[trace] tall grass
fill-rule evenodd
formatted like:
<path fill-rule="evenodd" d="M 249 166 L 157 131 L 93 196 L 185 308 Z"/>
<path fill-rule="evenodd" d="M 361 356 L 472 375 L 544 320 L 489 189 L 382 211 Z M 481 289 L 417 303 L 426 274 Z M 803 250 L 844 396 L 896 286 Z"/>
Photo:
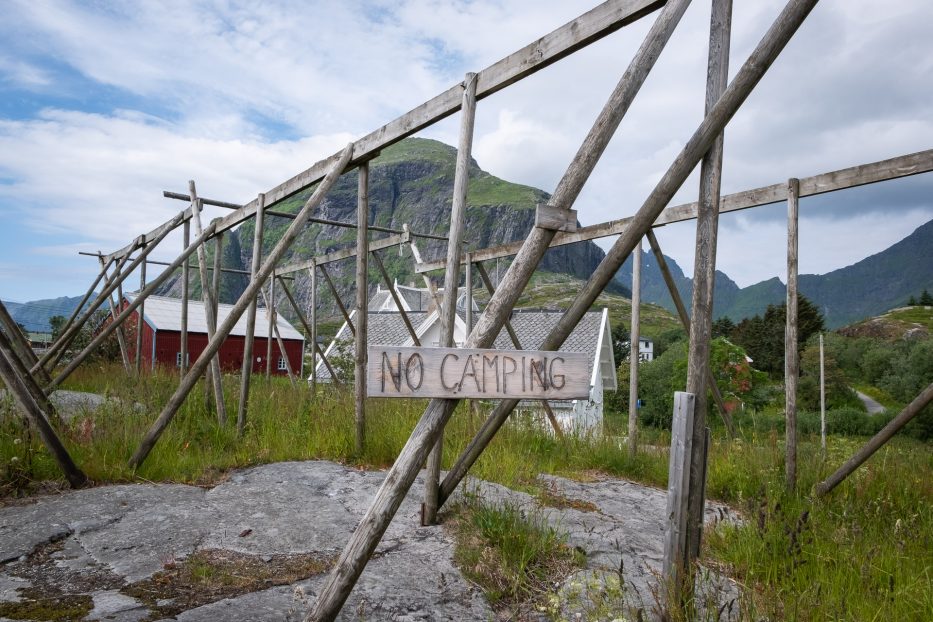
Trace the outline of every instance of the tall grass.
<path fill-rule="evenodd" d="M 810 499 L 809 490 L 864 443 L 864 438 L 829 436 L 829 456 L 822 457 L 817 436 L 802 436 L 798 461 L 799 493 L 787 494 L 783 482 L 783 432 L 758 423 L 745 427 L 741 440 L 731 441 L 716 434 L 710 453 L 708 497 L 731 503 L 745 513 L 745 524 L 707 530 L 704 560 L 720 566 L 744 585 L 743 609 L 747 619 L 850 620 L 933 620 L 933 453 L 929 444 L 897 437 L 824 500 Z M 97 482 L 166 481 L 212 484 L 228 469 L 278 461 L 324 459 L 373 468 L 386 468 L 394 461 L 424 409 L 424 401 L 370 400 L 367 404 L 366 448 L 362 455 L 354 455 L 353 397 L 324 387 L 314 396 L 306 387 L 292 388 L 286 379 L 253 378 L 247 429 L 239 439 L 233 423 L 221 428 L 205 404 L 203 386 L 195 389 L 137 474 L 126 465 L 137 444 L 176 387 L 178 375 L 163 371 L 140 378 L 127 377 L 119 366 L 88 366 L 73 374 L 67 389 L 90 391 L 116 398 L 93 415 L 80 415 L 60 428 L 66 446 L 83 469 Z M 584 479 L 594 472 L 623 476 L 660 487 L 666 487 L 669 433 L 646 429 L 639 432 L 645 447 L 631 458 L 620 435 L 625 422 L 609 413 L 604 436 L 555 438 L 529 415 L 521 415 L 505 426 L 471 471 L 477 477 L 534 492 L 539 492 L 538 473 L 551 473 Z M 35 437 L 23 427 L 12 403 L 0 402 L 0 494 L 29 487 L 30 481 L 62 481 L 56 466 Z M 445 433 L 444 468 L 448 468 L 482 422 L 463 405 L 455 413 Z M 229 419 L 235 419 L 238 378 L 225 377 Z"/>

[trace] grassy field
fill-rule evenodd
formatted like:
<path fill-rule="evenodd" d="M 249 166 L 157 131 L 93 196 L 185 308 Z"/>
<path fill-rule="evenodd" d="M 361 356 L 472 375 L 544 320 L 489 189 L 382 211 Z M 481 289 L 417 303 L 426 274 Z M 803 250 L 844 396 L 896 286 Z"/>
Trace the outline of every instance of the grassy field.
<path fill-rule="evenodd" d="M 810 488 L 849 456 L 865 439 L 830 436 L 828 456 L 822 458 L 817 437 L 802 438 L 799 462 L 800 494 L 788 495 L 783 488 L 783 434 L 748 424 L 737 441 L 729 441 L 716 435 L 710 453 L 708 496 L 738 507 L 747 520 L 742 526 L 721 528 L 705 536 L 704 560 L 723 569 L 744 586 L 743 620 L 933 620 L 933 460 L 931 446 L 897 438 L 823 501 L 809 498 Z M 352 403 L 347 395 L 325 390 L 313 398 L 305 388 L 293 389 L 286 380 L 254 380 L 249 421 L 244 438 L 237 438 L 233 425 L 221 429 L 204 407 L 204 390 L 196 389 L 137 474 L 126 467 L 128 457 L 177 384 L 177 376 L 165 373 L 136 379 L 127 378 L 118 366 L 87 367 L 75 373 L 64 388 L 97 392 L 118 399 L 92 417 L 78 417 L 62 427 L 65 443 L 76 460 L 96 482 L 171 481 L 204 484 L 217 483 L 228 469 L 284 460 L 326 459 L 373 468 L 389 467 L 423 411 L 423 403 L 397 400 L 371 401 L 368 405 L 367 441 L 364 455 L 354 455 Z M 505 427 L 472 471 L 476 476 L 538 494 L 537 473 L 550 473 L 584 479 L 596 471 L 663 487 L 667 478 L 667 451 L 645 451 L 630 459 L 620 436 L 624 423 L 621 415 L 607 414 L 606 434 L 595 438 L 554 438 L 522 418 Z M 5 498 L 62 483 L 53 463 L 7 400 L 0 409 L 0 487 Z M 445 469 L 464 446 L 481 421 L 462 407 L 454 416 L 445 435 Z M 670 443 L 666 433 L 647 428 L 641 434 L 644 443 L 664 448 Z M 227 377 L 227 404 L 235 404 L 236 378 Z M 488 528 L 487 538 L 502 537 Z"/>

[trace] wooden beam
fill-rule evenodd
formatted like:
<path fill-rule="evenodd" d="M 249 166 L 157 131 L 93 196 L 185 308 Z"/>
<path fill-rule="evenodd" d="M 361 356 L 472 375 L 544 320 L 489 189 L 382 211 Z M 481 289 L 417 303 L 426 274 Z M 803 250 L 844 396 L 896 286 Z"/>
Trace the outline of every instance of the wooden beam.
<path fill-rule="evenodd" d="M 348 311 L 342 301 L 341 301 L 339 293 L 329 274 L 323 265 L 318 266 L 324 279 L 330 290 L 334 299 L 346 322 L 351 333 L 355 336 L 356 332 L 356 329 Z"/>
<path fill-rule="evenodd" d="M 354 246 L 311 259 L 284 266 L 277 269 L 278 274 L 283 275 L 311 268 L 313 266 L 321 266 L 331 263 L 356 256 L 356 247 Z M 402 234 L 389 236 L 379 240 L 374 240 L 369 243 L 369 250 L 374 251 L 397 246 L 410 242 L 410 233 L 404 231 Z"/>
<path fill-rule="evenodd" d="M 834 473 L 815 487 L 816 496 L 823 496 L 829 493 L 887 442 L 911 420 L 933 401 L 933 383 L 931 383 L 907 406 Z"/>
<path fill-rule="evenodd" d="M 129 358 L 129 354 L 123 329 L 121 326 L 116 332 L 119 347 L 121 355 L 121 359 L 126 373 L 130 374 L 132 369 Z M 112 297 L 108 295 L 107 301 L 110 308 L 112 321 L 116 321 L 117 315 L 117 305 L 114 304 Z M 118 300 L 119 304 L 122 305 L 123 300 L 121 296 Z M 105 264 L 101 256 L 101 265 Z"/>
<path fill-rule="evenodd" d="M 415 346 L 420 346 L 421 344 L 415 329 L 411 323 L 406 311 L 390 277 L 379 255 L 373 250 L 371 254 L 377 267 L 378 268 L 389 293 L 393 300 L 412 339 Z"/>
<path fill-rule="evenodd" d="M 793 178 L 788 181 L 787 287 L 786 298 L 785 361 L 785 414 L 786 418 L 785 433 L 786 441 L 785 472 L 785 482 L 787 490 L 792 491 L 796 488 L 797 436 L 796 416 L 797 412 L 797 388 L 799 372 L 798 341 L 798 240 L 799 206 L 798 196 L 799 180 Z"/>
<path fill-rule="evenodd" d="M 369 165 L 367 161 L 358 168 L 357 222 L 356 275 L 356 302 L 357 318 L 355 338 L 355 373 L 354 377 L 355 407 L 355 445 L 356 455 L 362 457 L 365 446 L 365 402 L 367 393 L 366 374 L 368 338 L 368 268 L 369 242 L 368 236 L 369 210 Z"/>
<path fill-rule="evenodd" d="M 281 337 L 277 323 L 277 312 L 273 311 L 273 316 L 276 320 L 271 325 L 271 329 L 266 342 L 271 343 L 273 338 L 273 334 L 278 346 L 280 354 L 284 361 L 288 377 L 293 387 L 297 387 L 296 376 L 291 365 L 285 345 Z M 259 290 L 268 308 L 274 308 L 274 306 L 263 290 Z M 274 272 L 270 282 L 275 283 L 275 276 Z M 268 361 L 268 368 L 271 368 L 271 355 Z"/>
<path fill-rule="evenodd" d="M 933 171 L 933 149 L 811 176 L 800 179 L 800 198 L 807 197 L 906 177 Z M 721 196 L 719 212 L 724 213 L 758 207 L 787 200 L 786 182 Z M 630 225 L 633 217 L 624 218 L 579 228 L 576 233 L 558 233 L 550 246 L 555 247 L 622 234 Z M 653 227 L 696 219 L 698 207 L 697 201 L 665 209 L 654 222 Z M 521 242 L 515 242 L 473 251 L 474 261 L 483 261 L 515 255 L 521 246 Z M 443 260 L 432 260 L 415 266 L 415 271 L 419 273 L 443 269 Z"/>
<path fill-rule="evenodd" d="M 136 330 L 135 359 L 135 374 L 140 375 L 142 368 L 143 356 L 142 351 L 145 321 L 144 317 L 145 307 L 144 301 L 140 306 L 138 312 L 138 318 Z M 146 283 L 146 262 L 140 263 L 140 286 L 139 291 L 141 292 L 145 289 Z"/>
<path fill-rule="evenodd" d="M 478 76 L 477 99 L 482 99 L 552 64 L 586 46 L 652 13 L 664 4 L 664 0 L 609 0 L 479 72 Z M 354 163 L 369 160 L 383 149 L 457 112 L 461 105 L 461 88 L 458 84 L 356 141 L 354 151 Z M 311 187 L 325 176 L 340 158 L 340 154 L 334 154 L 266 192 L 268 207 Z M 253 201 L 223 219 L 217 231 L 229 230 L 253 216 L 258 205 Z M 105 260 L 131 252 L 133 248 L 125 247 L 105 256 Z M 144 241 L 157 237 L 166 224 L 143 236 Z M 186 218 L 191 218 L 189 209 Z"/>
<path fill-rule="evenodd" d="M 244 343 L 244 356 L 241 371 L 240 393 L 237 418 L 237 430 L 240 437 L 244 433 L 248 410 L 250 382 L 253 367 L 257 304 L 257 300 L 255 296 L 250 300 L 247 310 L 247 316 L 246 333 Z M 256 213 L 250 275 L 251 280 L 255 278 L 261 265 L 265 210 L 263 208 L 265 202 L 264 195 L 260 194 L 257 199 L 259 207 Z"/>
<path fill-rule="evenodd" d="M 687 549 L 689 491 L 691 486 L 690 475 L 690 456 L 694 453 L 693 436 L 695 407 L 694 395 L 684 392 L 675 392 L 672 425 L 671 449 L 669 459 L 669 472 L 666 509 L 665 513 L 664 544 L 662 568 L 664 580 L 670 582 L 668 589 L 672 600 L 679 603 L 681 594 L 689 581 L 689 570 L 686 566 L 684 556 Z"/>
<path fill-rule="evenodd" d="M 184 376 L 188 368 L 190 354 L 189 353 L 189 331 L 188 331 L 190 288 L 190 265 L 188 261 L 185 261 L 182 266 L 182 304 L 180 322 L 181 322 L 180 339 L 180 356 L 179 373 L 180 377 Z M 185 221 L 183 228 L 183 249 L 190 245 L 190 221 Z"/>
<path fill-rule="evenodd" d="M 250 302 L 258 293 L 278 262 L 302 231 L 308 216 L 323 200 L 346 167 L 353 152 L 353 145 L 349 144 L 344 150 L 341 158 L 304 205 L 299 213 L 299 217 L 292 223 L 266 259 L 258 273 L 251 281 L 199 358 L 193 365 L 148 432 L 131 458 L 130 465 L 135 469 L 141 465 L 196 383 L 198 378 L 210 363 L 210 359 L 217 353 L 236 323 L 242 316 Z"/>
<path fill-rule="evenodd" d="M 266 296 L 264 290 L 260 289 L 260 292 L 264 299 L 266 304 L 267 331 L 266 352 L 266 361 L 265 376 L 267 380 L 271 380 L 272 362 L 272 353 L 273 329 L 276 323 L 275 316 L 275 306 L 273 301 L 275 293 L 275 276 L 277 272 L 273 269 L 269 283 L 269 288 L 270 292 L 269 297 Z"/>
<path fill-rule="evenodd" d="M 637 426 L 638 412 L 638 376 L 640 357 L 640 310 L 642 259 L 642 243 L 640 239 L 634 249 L 633 259 L 630 337 L 630 361 L 628 431 L 628 450 L 630 458 L 634 458 L 637 452 L 637 442 L 638 430 Z"/>
<path fill-rule="evenodd" d="M 18 355 L 14 341 L 4 331 L 0 329 L 0 351 L 6 357 L 14 372 L 31 397 L 39 406 L 45 416 L 51 421 L 52 418 L 59 419 L 54 406 L 29 372 L 25 362 Z"/>
<path fill-rule="evenodd" d="M 29 367 L 34 367 L 38 365 L 38 359 L 32 349 L 31 345 L 27 339 L 22 333 L 19 326 L 12 317 L 1 301 L 0 304 L 0 328 L 6 331 L 12 345 L 14 351 L 22 362 Z M 42 367 L 38 366 L 35 373 L 43 384 L 47 384 L 51 380 L 46 370 Z"/>
<path fill-rule="evenodd" d="M 462 87 L 461 120 L 457 153 L 449 230 L 443 299 L 438 306 L 438 314 L 440 321 L 440 347 L 445 348 L 455 348 L 456 305 L 460 276 L 463 231 L 467 198 L 476 109 L 477 74 L 467 72 Z M 426 467 L 424 500 L 420 520 L 423 526 L 436 524 L 440 476 L 443 448 L 443 425 L 428 457 Z M 425 273 L 430 286 L 434 285 Z M 430 287 L 432 294 L 437 293 Z"/>
<path fill-rule="evenodd" d="M 305 323 L 306 332 L 311 336 L 312 344 L 312 377 L 312 394 L 316 397 L 316 384 L 317 380 L 316 369 L 317 369 L 316 360 L 317 353 L 319 349 L 317 334 L 317 271 L 316 266 L 312 266 L 309 270 L 310 276 L 310 298 L 309 303 L 311 322 L 310 331 Z M 292 299 L 292 303 L 296 310 L 300 319 L 303 319 L 296 303 Z"/>
<path fill-rule="evenodd" d="M 316 320 L 313 308 L 313 302 L 310 306 L 312 307 L 312 322 L 310 326 L 290 291 L 281 277 L 277 277 L 287 298 L 292 306 L 299 320 L 305 329 L 306 333 L 312 335 L 316 338 L 316 330 L 313 322 Z M 330 373 L 333 380 L 340 387 L 342 384 L 341 380 L 326 357 L 325 354 L 315 340 L 312 349 L 312 392 L 314 392 L 316 385 L 316 356 L 320 356 L 322 361 Z M 316 279 L 312 271 L 312 290 L 311 297 L 314 298 L 315 283 Z"/>

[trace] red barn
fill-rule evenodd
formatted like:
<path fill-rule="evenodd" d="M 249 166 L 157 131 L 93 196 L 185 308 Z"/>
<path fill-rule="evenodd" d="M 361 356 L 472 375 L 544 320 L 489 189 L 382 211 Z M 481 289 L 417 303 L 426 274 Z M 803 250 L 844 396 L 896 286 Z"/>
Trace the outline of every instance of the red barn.
<path fill-rule="evenodd" d="M 143 310 L 143 367 L 150 370 L 156 365 L 179 367 L 181 360 L 181 318 L 182 300 L 175 298 L 152 296 L 145 299 Z M 206 317 L 203 302 L 190 300 L 188 304 L 188 340 L 189 362 L 196 361 L 208 344 Z M 222 370 L 229 372 L 239 372 L 242 368 L 246 329 L 246 314 L 243 314 L 219 350 Z M 280 316 L 276 314 L 277 325 L 292 369 L 299 377 L 303 375 L 304 336 Z M 265 373 L 268 363 L 266 359 L 269 322 L 266 308 L 258 307 L 253 352 L 253 373 Z M 138 310 L 125 322 L 128 348 L 131 360 L 135 359 L 136 329 L 139 315 Z M 273 332 L 271 368 L 272 374 L 287 375 L 287 370 Z M 220 304 L 218 308 L 218 326 L 224 321 L 232 310 L 232 305 Z M 135 298 L 129 294 L 124 301 L 124 308 Z"/>

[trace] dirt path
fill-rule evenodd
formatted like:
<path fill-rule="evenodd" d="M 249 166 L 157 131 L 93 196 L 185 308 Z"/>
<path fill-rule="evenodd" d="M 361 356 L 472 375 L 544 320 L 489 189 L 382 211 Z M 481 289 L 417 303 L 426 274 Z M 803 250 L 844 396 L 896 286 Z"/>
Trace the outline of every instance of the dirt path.
<path fill-rule="evenodd" d="M 883 412 L 887 409 L 881 404 L 866 394 L 856 390 L 858 398 L 862 401 L 870 415 L 878 414 Z"/>
<path fill-rule="evenodd" d="M 127 485 L 102 487 L 41 498 L 31 505 L 0 508 L 0 619 L 15 619 L 27 606 L 74 607 L 74 619 L 102 619 L 129 622 L 170 618 L 185 621 L 300 620 L 323 583 L 326 570 L 360 520 L 385 475 L 381 472 L 366 472 L 327 462 L 276 463 L 235 472 L 227 481 L 210 490 L 180 485 Z M 540 506 L 533 496 L 475 479 L 465 487 L 488 503 L 509 503 L 543 515 L 586 553 L 587 568 L 561 586 L 564 612 L 584 611 L 621 577 L 626 607 L 651 611 L 656 574 L 661 564 L 665 492 L 614 478 L 584 483 L 543 475 L 550 499 L 575 501 L 581 509 Z M 481 592 L 464 578 L 453 562 L 453 536 L 443 527 L 423 528 L 418 525 L 421 485 L 415 484 L 344 608 L 340 620 L 489 620 L 495 615 Z M 734 519 L 727 507 L 712 503 L 706 520 Z M 735 590 L 730 581 L 718 580 L 717 598 L 734 598 Z"/>

